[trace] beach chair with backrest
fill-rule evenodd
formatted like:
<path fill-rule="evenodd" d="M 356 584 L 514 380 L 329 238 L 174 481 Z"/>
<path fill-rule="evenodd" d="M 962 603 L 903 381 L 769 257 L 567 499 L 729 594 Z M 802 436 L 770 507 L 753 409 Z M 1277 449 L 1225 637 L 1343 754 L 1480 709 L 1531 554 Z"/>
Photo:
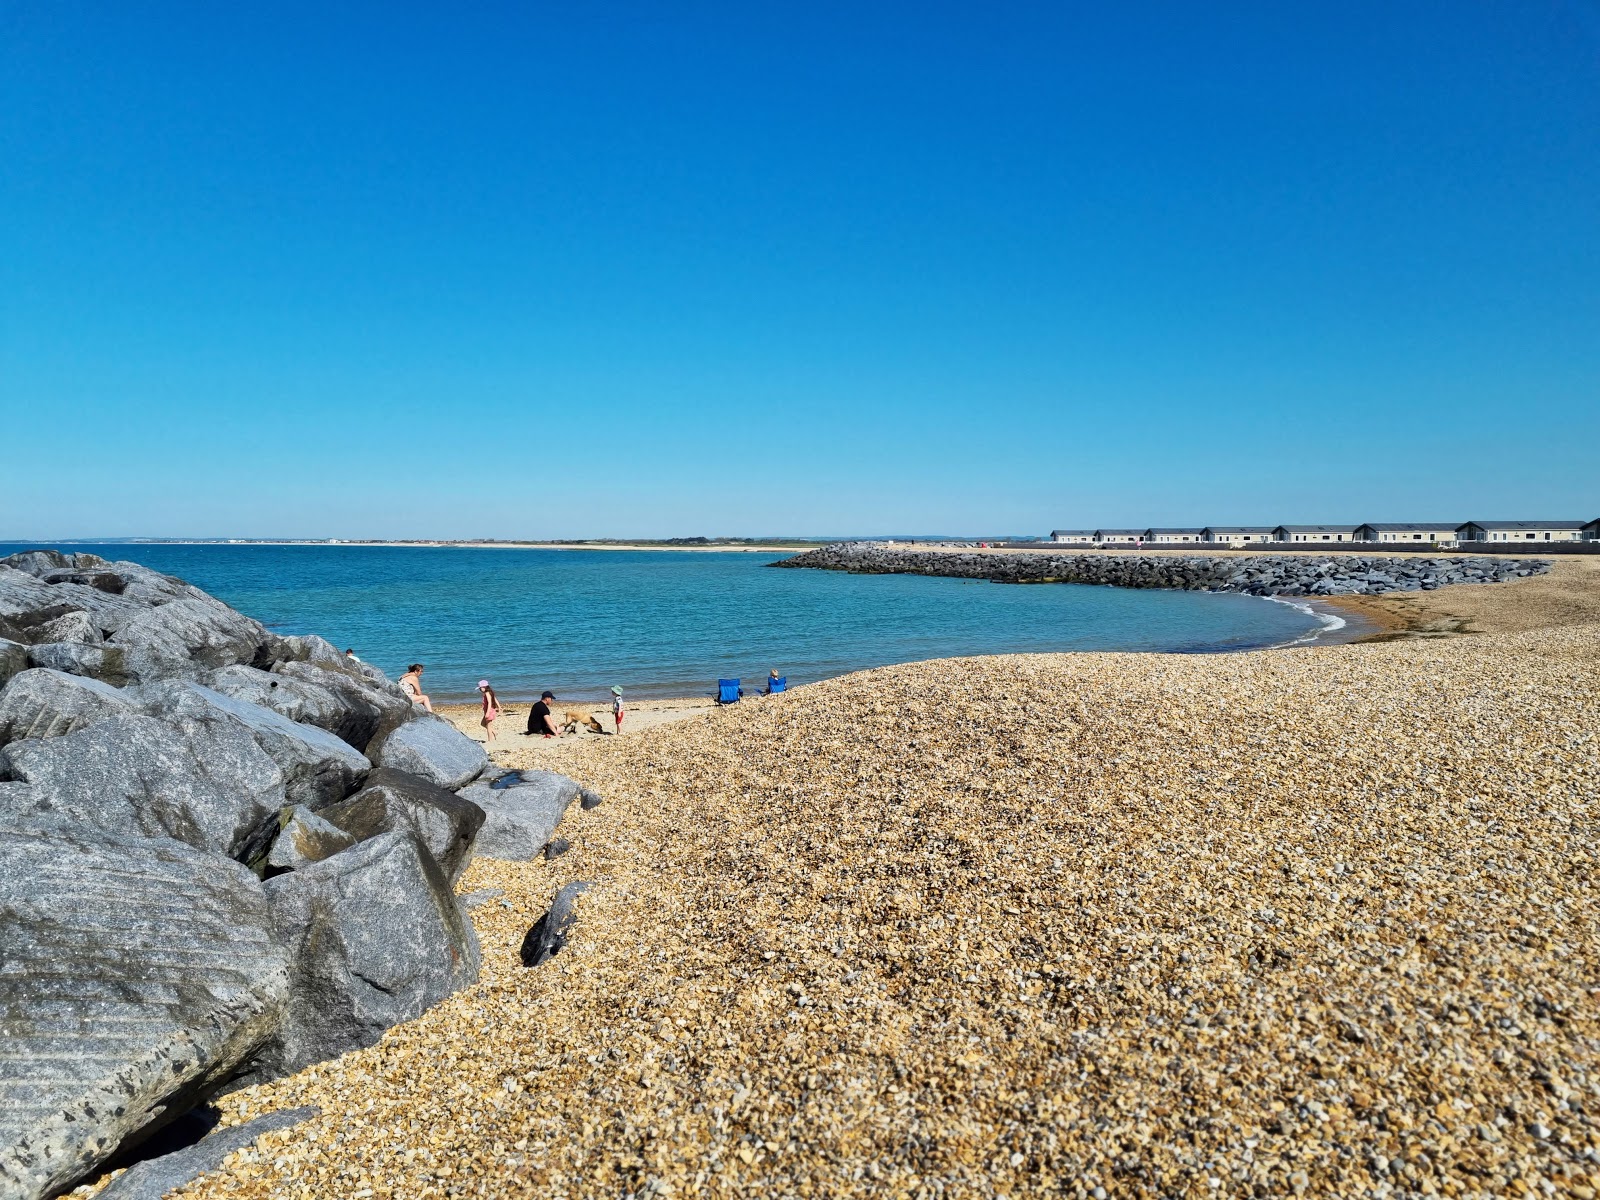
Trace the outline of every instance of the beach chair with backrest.
<path fill-rule="evenodd" d="M 767 689 L 767 694 L 778 694 L 786 691 L 786 676 L 781 677 L 769 677 Z"/>
<path fill-rule="evenodd" d="M 739 679 L 718 679 L 717 704 L 730 704 L 735 703 L 740 699 L 742 692 Z"/>

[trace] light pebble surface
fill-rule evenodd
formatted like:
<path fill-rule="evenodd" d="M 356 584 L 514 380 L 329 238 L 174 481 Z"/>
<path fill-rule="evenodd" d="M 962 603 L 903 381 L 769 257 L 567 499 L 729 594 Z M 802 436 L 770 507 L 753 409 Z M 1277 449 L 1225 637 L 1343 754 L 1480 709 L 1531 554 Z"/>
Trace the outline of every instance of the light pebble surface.
<path fill-rule="evenodd" d="M 221 1101 L 228 1122 L 307 1103 L 324 1115 L 234 1156 L 184 1197 L 679 1196 L 1594 1196 L 1600 1185 L 1600 945 L 1596 913 L 1600 564 L 1563 560 L 1549 577 L 1417 597 L 1415 612 L 1457 615 L 1474 636 L 1225 655 L 1026 655 L 939 661 L 864 672 L 627 737 L 582 739 L 538 756 L 605 794 L 605 805 L 567 818 L 571 852 L 549 863 L 474 863 L 458 887 L 505 891 L 472 914 L 484 945 L 484 980 L 367 1049 Z M 569 948 L 541 968 L 523 969 L 516 950 L 561 884 L 589 879 Z"/>

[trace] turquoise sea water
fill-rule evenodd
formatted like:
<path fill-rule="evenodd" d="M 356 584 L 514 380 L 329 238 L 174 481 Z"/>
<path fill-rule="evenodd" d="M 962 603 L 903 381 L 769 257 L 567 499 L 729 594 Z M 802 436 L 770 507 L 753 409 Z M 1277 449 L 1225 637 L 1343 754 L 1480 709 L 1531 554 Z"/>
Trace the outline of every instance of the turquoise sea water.
<path fill-rule="evenodd" d="M 425 687 L 438 700 L 473 698 L 477 679 L 489 677 L 504 699 L 525 699 L 548 687 L 563 699 L 599 699 L 614 682 L 634 697 L 708 695 L 719 677 L 742 677 L 747 691 L 758 689 L 771 667 L 798 684 L 873 666 L 941 657 L 1028 651 L 1115 650 L 1201 651 L 1269 646 L 1304 638 L 1319 626 L 1315 617 L 1295 608 L 1250 597 L 1056 584 L 1023 586 L 914 576 L 861 576 L 819 571 L 767 569 L 775 554 L 394 547 L 74 544 L 60 549 L 135 561 L 194 583 L 282 633 L 317 633 L 397 677 L 409 661 L 426 663 Z M 0 556 L 23 547 L 0 546 Z"/>

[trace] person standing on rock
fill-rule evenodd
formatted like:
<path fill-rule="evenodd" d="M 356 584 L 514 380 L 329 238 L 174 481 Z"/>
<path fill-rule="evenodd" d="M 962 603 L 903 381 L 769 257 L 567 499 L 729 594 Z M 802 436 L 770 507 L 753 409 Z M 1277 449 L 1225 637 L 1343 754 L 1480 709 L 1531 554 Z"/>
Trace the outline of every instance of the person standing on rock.
<path fill-rule="evenodd" d="M 531 709 L 526 734 L 531 735 L 541 734 L 546 737 L 560 737 L 560 729 L 555 723 L 552 712 L 552 703 L 555 699 L 553 693 L 547 690 L 542 693 L 541 698 Z"/>
<path fill-rule="evenodd" d="M 488 680 L 484 679 L 477 683 L 483 705 L 481 723 L 485 731 L 485 746 L 491 745 L 494 738 L 494 725 L 501 711 L 497 698 Z"/>
<path fill-rule="evenodd" d="M 399 686 L 415 704 L 420 704 L 428 712 L 432 712 L 430 697 L 422 692 L 420 684 L 421 676 L 425 668 L 423 664 L 415 663 L 409 666 L 406 673 L 402 675 L 399 681 Z"/>

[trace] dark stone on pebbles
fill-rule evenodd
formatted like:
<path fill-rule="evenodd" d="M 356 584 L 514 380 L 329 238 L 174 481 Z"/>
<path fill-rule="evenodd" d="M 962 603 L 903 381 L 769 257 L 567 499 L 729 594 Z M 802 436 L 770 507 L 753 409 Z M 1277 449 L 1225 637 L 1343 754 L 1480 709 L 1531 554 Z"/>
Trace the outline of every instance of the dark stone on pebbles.
<path fill-rule="evenodd" d="M 520 957 L 524 967 L 535 967 L 541 965 L 565 948 L 570 931 L 576 920 L 576 897 L 594 885 L 589 882 L 575 882 L 566 885 L 558 891 L 550 910 L 528 930 L 520 949 Z"/>

